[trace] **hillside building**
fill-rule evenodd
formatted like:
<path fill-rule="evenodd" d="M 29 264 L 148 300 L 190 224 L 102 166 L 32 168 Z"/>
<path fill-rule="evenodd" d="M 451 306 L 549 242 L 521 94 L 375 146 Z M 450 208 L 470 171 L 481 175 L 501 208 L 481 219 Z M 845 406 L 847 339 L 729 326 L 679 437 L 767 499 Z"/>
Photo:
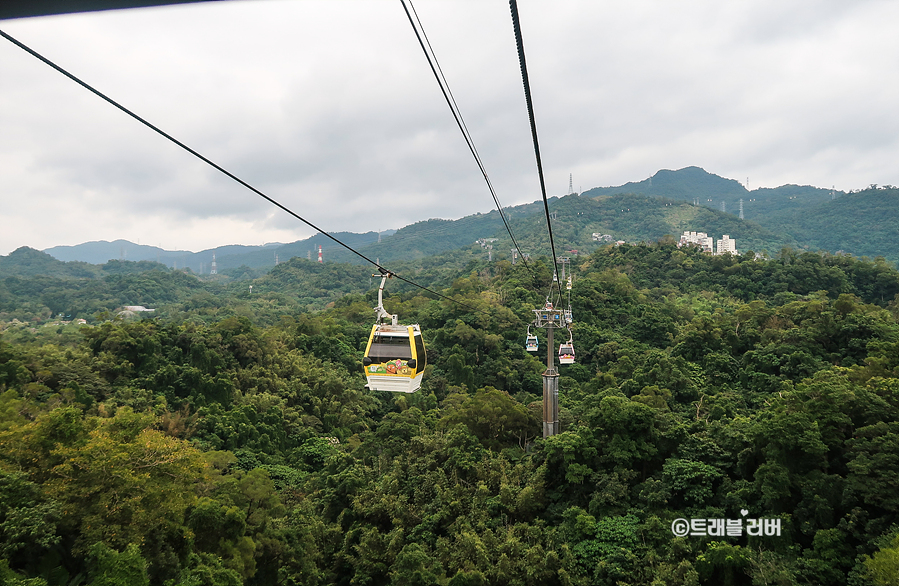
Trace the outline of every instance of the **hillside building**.
<path fill-rule="evenodd" d="M 713 239 L 703 232 L 685 231 L 678 242 L 678 247 L 682 247 L 688 245 L 692 245 L 700 247 L 703 251 L 711 253 L 714 252 L 713 247 Z"/>
<path fill-rule="evenodd" d="M 730 238 L 729 235 L 724 234 L 722 239 L 717 240 L 716 253 L 717 255 L 728 254 L 732 254 L 736 255 L 737 253 L 735 242 L 735 240 Z"/>

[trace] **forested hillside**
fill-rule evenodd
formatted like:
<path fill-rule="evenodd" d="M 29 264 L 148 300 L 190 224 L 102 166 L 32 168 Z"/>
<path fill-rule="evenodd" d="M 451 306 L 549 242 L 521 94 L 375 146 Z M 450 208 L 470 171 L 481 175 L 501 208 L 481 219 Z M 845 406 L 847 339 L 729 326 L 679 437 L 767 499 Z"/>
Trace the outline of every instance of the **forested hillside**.
<path fill-rule="evenodd" d="M 667 234 L 677 238 L 685 230 L 705 232 L 717 239 L 726 234 L 737 240 L 738 250 L 775 254 L 783 247 L 885 258 L 894 263 L 899 262 L 897 202 L 899 190 L 890 186 L 847 193 L 809 186 L 785 185 L 775 188 L 760 188 L 750 191 L 735 180 L 722 178 L 694 166 L 674 171 L 663 170 L 648 179 L 619 186 L 594 188 L 580 194 L 549 198 L 549 208 L 557 214 L 554 226 L 561 248 L 589 253 L 603 244 L 593 241 L 593 233 L 608 234 L 614 240 L 655 242 Z M 116 261 L 97 260 L 125 254 L 127 258 L 157 259 L 171 267 L 176 266 L 200 274 L 209 274 L 213 253 L 217 253 L 218 274 L 257 277 L 291 257 L 317 259 L 317 246 L 322 245 L 325 263 L 362 263 L 353 253 L 321 235 L 289 244 L 258 246 L 225 246 L 197 253 L 166 251 L 123 241 L 92 243 L 46 250 L 67 263 L 56 266 L 30 249 L 21 249 L 8 258 L 0 257 L 0 274 L 36 274 L 81 277 L 101 275 Z M 374 231 L 365 234 L 337 233 L 337 237 L 370 258 L 390 263 L 414 261 L 467 247 L 479 239 L 496 238 L 493 249 L 494 258 L 510 258 L 512 243 L 497 211 L 450 220 L 432 219 L 385 232 L 380 240 Z M 542 202 L 503 208 L 524 254 L 546 249 L 548 245 Z M 743 200 L 745 221 L 738 218 L 739 200 Z M 101 263 L 102 269 L 84 262 L 73 262 L 75 258 Z"/>
<path fill-rule="evenodd" d="M 541 360 L 523 350 L 525 330 L 552 274 L 544 258 L 525 264 L 487 263 L 478 247 L 402 269 L 465 306 L 399 287 L 387 291 L 386 309 L 423 326 L 429 364 L 421 391 L 411 396 L 366 391 L 360 361 L 372 320 L 375 293 L 363 268 L 293 260 L 261 278 L 216 285 L 182 273 L 158 272 L 50 282 L 90 312 L 92 297 L 156 301 L 172 309 L 129 322 L 99 314 L 74 334 L 74 323 L 45 328 L 8 323 L 29 286 L 36 312 L 53 298 L 40 296 L 33 277 L 7 277 L 0 292 L 5 325 L 0 338 L 0 583 L 61 586 L 73 584 L 172 585 L 614 585 L 895 584 L 899 547 L 899 275 L 888 263 L 784 250 L 770 261 L 744 256 L 713 256 L 663 243 L 602 248 L 575 259 L 572 298 L 578 364 L 560 367 L 561 434 L 541 439 Z M 675 536 L 671 524 L 677 519 L 779 521 L 780 535 Z"/>
<path fill-rule="evenodd" d="M 787 212 L 774 214 L 760 219 L 762 223 L 777 232 L 787 234 L 812 249 L 825 250 L 832 252 L 841 251 L 858 256 L 883 256 L 894 263 L 899 262 L 899 188 L 889 186 L 880 188 L 874 186 L 864 190 L 848 194 L 833 201 L 829 200 Z"/>
<path fill-rule="evenodd" d="M 698 167 L 692 166 L 677 170 L 661 170 L 651 177 L 640 182 L 631 182 L 618 186 L 592 188 L 581 195 L 588 197 L 622 194 L 635 194 L 690 202 L 697 201 L 699 205 L 718 210 L 724 203 L 726 213 L 738 216 L 740 199 L 744 204 L 744 217 L 768 227 L 767 218 L 782 214 L 795 212 L 843 196 L 845 192 L 805 185 L 784 185 L 774 188 L 758 188 L 750 191 L 746 186 L 733 179 L 727 179 L 708 172 Z"/>

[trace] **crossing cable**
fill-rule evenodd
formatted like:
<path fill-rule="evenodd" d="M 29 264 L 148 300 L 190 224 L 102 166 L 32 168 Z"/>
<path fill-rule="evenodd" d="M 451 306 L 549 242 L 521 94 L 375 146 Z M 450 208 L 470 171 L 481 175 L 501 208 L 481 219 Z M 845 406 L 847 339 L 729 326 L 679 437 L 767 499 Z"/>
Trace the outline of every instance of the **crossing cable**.
<path fill-rule="evenodd" d="M 387 273 L 404 282 L 438 297 L 480 313 L 489 313 L 439 293 L 416 283 L 393 272 L 313 224 L 290 209 L 212 161 L 198 152 L 125 107 L 45 57 L 0 29 L 1 36 L 115 107 L 228 177 L 277 207 L 356 255 L 378 268 L 382 274 Z"/>
<path fill-rule="evenodd" d="M 404 10 L 444 97 L 465 140 L 484 178 L 502 220 L 527 270 L 536 278 L 536 275 L 529 265 L 508 223 L 497 195 L 466 125 L 437 58 L 411 0 L 400 0 Z M 407 2 L 412 9 L 411 14 Z"/>
<path fill-rule="evenodd" d="M 559 275 L 549 210 L 542 164 L 540 153 L 536 126 L 523 43 L 516 0 L 509 1 L 520 65 L 524 90 L 532 135 L 541 190 L 553 259 L 554 275 Z M 561 285 L 557 282 L 559 286 L 559 295 L 561 298 Z"/>

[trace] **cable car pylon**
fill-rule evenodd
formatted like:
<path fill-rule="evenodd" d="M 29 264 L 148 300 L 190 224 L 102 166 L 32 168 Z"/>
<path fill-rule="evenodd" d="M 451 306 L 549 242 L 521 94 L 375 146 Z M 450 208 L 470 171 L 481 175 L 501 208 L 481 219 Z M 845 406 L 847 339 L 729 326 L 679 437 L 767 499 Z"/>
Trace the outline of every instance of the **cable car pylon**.
<path fill-rule="evenodd" d="M 554 308 L 552 303 L 547 299 L 543 308 L 533 310 L 535 314 L 534 325 L 539 328 L 546 328 L 548 333 L 547 354 L 547 367 L 543 374 L 543 437 L 546 438 L 559 434 L 559 411 L 558 388 L 559 373 L 555 370 L 554 357 L 554 329 L 567 327 L 564 311 Z"/>

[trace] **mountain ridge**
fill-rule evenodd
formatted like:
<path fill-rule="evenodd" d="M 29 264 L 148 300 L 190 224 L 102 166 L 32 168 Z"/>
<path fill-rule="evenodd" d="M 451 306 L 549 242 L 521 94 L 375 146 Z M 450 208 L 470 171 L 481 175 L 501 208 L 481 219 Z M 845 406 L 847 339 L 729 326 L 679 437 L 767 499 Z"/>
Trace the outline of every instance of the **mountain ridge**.
<path fill-rule="evenodd" d="M 737 240 L 738 251 L 753 250 L 775 253 L 784 247 L 885 257 L 894 262 L 899 261 L 899 246 L 888 222 L 874 222 L 879 218 L 892 217 L 890 203 L 882 193 L 857 192 L 848 194 L 840 191 L 790 184 L 774 188 L 760 188 L 750 191 L 734 179 L 727 179 L 694 166 L 676 170 L 662 169 L 649 178 L 617 186 L 592 188 L 579 194 L 576 201 L 569 196 L 548 198 L 550 208 L 563 216 L 554 222 L 554 231 L 558 232 L 557 252 L 574 249 L 587 252 L 602 244 L 592 241 L 593 232 L 612 235 L 613 240 L 652 241 L 667 235 L 678 237 L 683 230 L 702 231 L 717 239 L 725 233 Z M 359 263 L 363 261 L 322 234 L 290 243 L 271 243 L 260 246 L 231 245 L 199 251 L 166 251 L 157 247 L 131 243 L 126 240 L 100 241 L 48 248 L 44 251 L 61 260 L 104 264 L 111 259 L 158 261 L 172 268 L 188 268 L 198 274 L 208 274 L 214 253 L 219 273 L 243 274 L 253 270 L 266 270 L 293 257 L 317 259 L 317 246 L 321 244 L 325 262 Z M 341 232 L 332 234 L 371 259 L 381 262 L 411 261 L 466 247 L 480 239 L 497 238 L 488 254 L 495 258 L 510 258 L 512 245 L 497 210 L 476 213 L 454 220 L 428 219 L 391 231 L 363 233 Z M 503 209 L 525 253 L 548 254 L 548 246 L 542 200 Z M 815 222 L 813 215 L 819 213 L 842 226 L 856 226 L 855 231 L 834 230 L 824 222 Z M 877 228 L 869 242 L 857 237 L 866 221 Z M 738 219 L 738 210 L 742 199 L 745 220 Z M 838 203 L 851 194 L 853 203 Z M 844 234 L 845 241 L 836 241 L 835 234 Z"/>

